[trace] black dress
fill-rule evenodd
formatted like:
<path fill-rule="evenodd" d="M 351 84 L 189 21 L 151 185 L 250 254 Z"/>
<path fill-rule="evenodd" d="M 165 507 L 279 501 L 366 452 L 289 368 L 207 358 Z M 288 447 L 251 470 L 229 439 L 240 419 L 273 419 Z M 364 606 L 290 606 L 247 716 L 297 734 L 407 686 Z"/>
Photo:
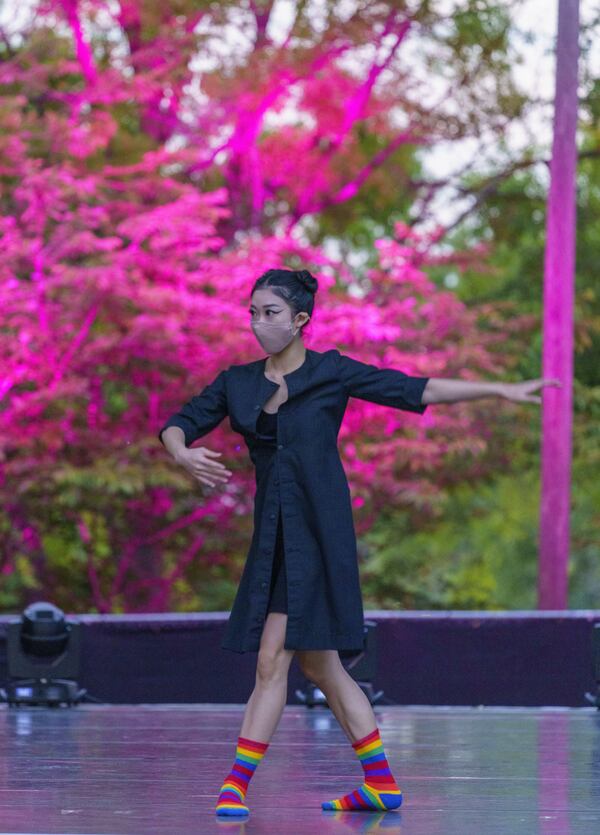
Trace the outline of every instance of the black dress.
<path fill-rule="evenodd" d="M 275 549 L 273 559 L 269 600 L 266 611 L 287 613 L 287 582 L 285 565 L 281 511 L 279 511 Z M 257 431 L 261 436 L 262 441 L 272 445 L 276 445 L 277 439 L 277 413 L 268 413 L 261 409 L 256 425 Z"/>
<path fill-rule="evenodd" d="M 364 619 L 352 501 L 337 442 L 348 402 L 367 401 L 394 409 L 386 415 L 392 425 L 387 432 L 402 431 L 402 419 L 414 419 L 429 407 L 421 399 L 429 377 L 410 376 L 399 370 L 358 361 L 334 348 L 321 352 L 306 348 L 303 365 L 283 376 L 287 386 L 287 400 L 280 405 L 276 415 L 276 440 L 257 431 L 259 412 L 281 385 L 265 376 L 266 356 L 251 362 L 227 366 L 174 413 L 158 431 L 159 437 L 169 425 L 182 428 L 187 448 L 228 419 L 229 429 L 243 439 L 255 469 L 256 489 L 253 499 L 253 534 L 221 646 L 239 653 L 258 651 L 269 604 L 279 515 L 284 533 L 287 612 L 284 648 L 291 650 L 361 650 L 364 646 Z"/>

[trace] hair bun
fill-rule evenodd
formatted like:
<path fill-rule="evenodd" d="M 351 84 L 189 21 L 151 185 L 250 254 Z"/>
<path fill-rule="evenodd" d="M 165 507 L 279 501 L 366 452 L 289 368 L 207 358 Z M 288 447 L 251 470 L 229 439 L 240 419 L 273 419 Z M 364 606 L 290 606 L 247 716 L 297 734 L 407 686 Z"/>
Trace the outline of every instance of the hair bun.
<path fill-rule="evenodd" d="M 307 269 L 296 271 L 296 275 L 299 281 L 305 286 L 307 290 L 313 294 L 317 292 L 318 286 L 318 281 Z"/>

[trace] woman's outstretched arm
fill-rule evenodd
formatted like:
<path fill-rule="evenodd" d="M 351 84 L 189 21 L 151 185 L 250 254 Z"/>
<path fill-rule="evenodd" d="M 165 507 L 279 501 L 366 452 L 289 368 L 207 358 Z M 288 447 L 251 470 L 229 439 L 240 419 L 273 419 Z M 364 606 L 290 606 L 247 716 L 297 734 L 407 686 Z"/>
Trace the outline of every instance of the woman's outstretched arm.
<path fill-rule="evenodd" d="M 557 379 L 545 379 L 541 378 L 514 383 L 501 382 L 467 381 L 460 379 L 430 378 L 423 391 L 422 398 L 422 403 L 426 404 L 441 403 L 451 403 L 493 396 L 499 397 L 518 402 L 532 402 L 541 403 L 541 396 L 532 393 L 545 386 L 561 387 L 561 382 Z"/>

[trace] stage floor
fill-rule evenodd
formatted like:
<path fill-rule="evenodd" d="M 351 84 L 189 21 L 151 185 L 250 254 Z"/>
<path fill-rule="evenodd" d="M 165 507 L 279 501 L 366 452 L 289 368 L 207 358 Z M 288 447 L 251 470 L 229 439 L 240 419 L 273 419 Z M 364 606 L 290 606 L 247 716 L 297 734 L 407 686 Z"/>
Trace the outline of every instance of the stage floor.
<path fill-rule="evenodd" d="M 0 707 L 0 832 L 5 833 L 102 833 L 108 835 L 204 835 L 217 832 L 310 835 L 382 831 L 407 835 L 484 835 L 526 833 L 545 835 L 576 835 L 600 832 L 600 713 L 593 708 L 561 709 L 376 707 L 376 715 L 390 765 L 405 798 L 400 810 L 385 813 L 331 812 L 321 810 L 321 801 L 346 793 L 361 784 L 362 767 L 329 709 L 287 706 L 270 746 L 252 780 L 247 797 L 251 815 L 244 822 L 218 818 L 213 814 L 218 791 L 232 764 L 243 711 L 240 705 L 82 705 L 72 709 L 12 708 Z"/>

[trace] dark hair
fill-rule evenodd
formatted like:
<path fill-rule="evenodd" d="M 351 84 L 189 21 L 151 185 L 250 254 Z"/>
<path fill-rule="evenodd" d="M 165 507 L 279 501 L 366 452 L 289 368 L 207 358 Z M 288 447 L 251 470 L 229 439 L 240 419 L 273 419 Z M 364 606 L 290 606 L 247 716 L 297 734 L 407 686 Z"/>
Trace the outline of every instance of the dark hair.
<path fill-rule="evenodd" d="M 257 289 L 272 288 L 274 293 L 284 300 L 292 309 L 292 318 L 300 312 L 307 312 L 311 317 L 314 306 L 314 296 L 318 288 L 318 280 L 307 270 L 269 269 L 256 280 L 251 292 L 251 297 Z"/>

